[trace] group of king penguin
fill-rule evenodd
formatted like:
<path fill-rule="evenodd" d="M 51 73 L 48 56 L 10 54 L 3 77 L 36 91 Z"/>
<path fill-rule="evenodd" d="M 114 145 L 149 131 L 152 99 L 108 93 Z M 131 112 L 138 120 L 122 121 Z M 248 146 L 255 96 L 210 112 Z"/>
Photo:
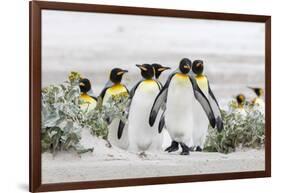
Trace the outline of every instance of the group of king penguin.
<path fill-rule="evenodd" d="M 254 106 L 258 106 L 262 112 L 264 112 L 265 104 L 263 98 L 262 100 L 263 93 L 264 95 L 264 90 L 262 88 L 256 87 L 247 87 L 250 89 L 254 92 L 256 96 L 250 101 L 246 101 L 246 98 L 244 94 L 239 94 L 235 97 L 237 104 L 237 106 L 235 108 L 236 112 L 240 113 L 242 115 L 246 116 L 246 112 L 244 106 L 246 102 L 250 102 L 248 103 Z"/>
<path fill-rule="evenodd" d="M 123 93 L 128 94 L 129 99 L 127 121 L 125 122 L 117 118 L 108 121 L 109 126 L 108 139 L 111 144 L 123 149 L 145 156 L 147 151 L 157 151 L 162 149 L 163 137 L 163 130 L 167 131 L 171 139 L 171 145 L 164 150 L 170 153 L 176 151 L 181 147 L 181 155 L 189 155 L 191 151 L 202 151 L 206 137 L 209 124 L 220 132 L 223 128 L 223 124 L 219 105 L 211 89 L 207 76 L 203 73 L 204 69 L 204 65 L 202 60 L 194 60 L 193 62 L 187 58 L 183 58 L 179 63 L 178 68 L 173 71 L 168 77 L 164 85 L 159 80 L 160 75 L 165 71 L 170 69 L 170 67 L 166 67 L 159 64 L 137 64 L 136 67 L 139 68 L 142 79 L 137 82 L 130 91 L 126 87 L 122 82 L 122 76 L 129 71 L 119 68 L 115 68 L 111 70 L 109 79 L 99 96 L 102 100 L 102 104 L 105 105 L 110 97 Z M 81 99 L 91 104 L 94 108 L 97 102 L 97 98 L 90 96 L 91 86 L 89 79 L 84 78 L 80 80 Z"/>

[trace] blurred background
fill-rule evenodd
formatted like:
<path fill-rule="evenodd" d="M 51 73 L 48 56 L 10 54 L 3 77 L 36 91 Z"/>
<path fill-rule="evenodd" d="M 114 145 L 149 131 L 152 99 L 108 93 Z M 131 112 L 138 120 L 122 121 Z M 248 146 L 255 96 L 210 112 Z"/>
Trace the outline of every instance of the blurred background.
<path fill-rule="evenodd" d="M 262 23 L 236 22 L 209 20 L 188 19 L 142 16 L 132 16 L 115 14 L 87 13 L 44 10 L 42 14 L 42 86 L 64 82 L 70 71 L 77 71 L 91 80 L 94 95 L 98 95 L 108 80 L 110 71 L 114 66 L 129 70 L 128 74 L 124 75 L 124 82 L 129 89 L 142 78 L 135 64 L 150 63 L 159 63 L 166 66 L 170 66 L 173 70 L 164 72 L 160 78 L 163 84 L 168 75 L 177 68 L 180 60 L 184 57 L 190 58 L 191 60 L 202 59 L 205 65 L 205 73 L 208 77 L 213 91 L 223 108 L 237 93 L 244 93 L 248 98 L 255 97 L 253 91 L 249 90 L 246 86 L 260 87 L 264 88 L 265 76 L 264 59 L 265 43 L 264 45 L 265 27 Z"/>

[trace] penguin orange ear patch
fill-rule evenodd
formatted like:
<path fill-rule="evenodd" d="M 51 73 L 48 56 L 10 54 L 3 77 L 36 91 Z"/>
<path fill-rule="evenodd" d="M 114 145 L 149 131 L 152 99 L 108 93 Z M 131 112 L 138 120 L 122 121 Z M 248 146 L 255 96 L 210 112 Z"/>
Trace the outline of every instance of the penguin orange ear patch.
<path fill-rule="evenodd" d="M 163 68 L 159 68 L 158 71 L 161 71 L 159 72 L 166 70 L 168 68 L 161 67 Z"/>
<path fill-rule="evenodd" d="M 139 67 L 144 71 L 148 71 L 146 70 L 148 69 L 142 66 Z"/>
<path fill-rule="evenodd" d="M 124 74 L 124 71 L 121 71 L 117 73 L 118 76 Z"/>
<path fill-rule="evenodd" d="M 137 67 L 144 71 L 147 71 L 147 68 L 142 65 L 136 64 Z"/>

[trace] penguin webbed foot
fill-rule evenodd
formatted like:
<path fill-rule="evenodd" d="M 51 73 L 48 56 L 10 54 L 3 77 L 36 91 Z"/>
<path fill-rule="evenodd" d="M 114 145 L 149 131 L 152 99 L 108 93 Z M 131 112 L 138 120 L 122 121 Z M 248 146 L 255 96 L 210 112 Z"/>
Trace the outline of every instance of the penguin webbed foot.
<path fill-rule="evenodd" d="M 140 152 L 138 156 L 141 158 L 146 158 L 147 156 L 147 154 L 143 151 L 144 152 Z"/>
<path fill-rule="evenodd" d="M 171 145 L 167 148 L 164 150 L 167 151 L 168 153 L 176 151 L 179 149 L 179 143 L 175 141 L 172 141 Z"/>
<path fill-rule="evenodd" d="M 189 146 L 189 151 L 194 152 L 196 147 L 194 146 L 190 147 Z"/>
<path fill-rule="evenodd" d="M 197 152 L 202 152 L 204 150 L 199 146 L 197 146 L 195 150 Z"/>
<path fill-rule="evenodd" d="M 182 149 L 182 153 L 181 151 L 180 155 L 189 155 L 190 154 L 189 147 L 185 144 L 182 142 L 181 141 L 180 145 Z"/>
<path fill-rule="evenodd" d="M 106 143 L 105 146 L 109 148 L 113 147 L 112 146 L 112 145 L 108 139 L 106 139 Z"/>

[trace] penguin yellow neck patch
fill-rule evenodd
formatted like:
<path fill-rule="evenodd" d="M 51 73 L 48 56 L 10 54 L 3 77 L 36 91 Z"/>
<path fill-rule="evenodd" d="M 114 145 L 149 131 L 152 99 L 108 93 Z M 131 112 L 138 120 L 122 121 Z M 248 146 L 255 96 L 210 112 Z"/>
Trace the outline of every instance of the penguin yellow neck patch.
<path fill-rule="evenodd" d="M 142 82 L 149 84 L 153 84 L 156 83 L 155 80 L 151 79 L 147 79 Z"/>
<path fill-rule="evenodd" d="M 116 95 L 124 92 L 127 92 L 126 88 L 121 84 L 116 84 L 114 85 L 108 89 L 108 93 L 112 95 Z"/>
<path fill-rule="evenodd" d="M 254 104 L 259 104 L 263 103 L 263 101 L 260 97 L 256 97 L 252 102 Z"/>
<path fill-rule="evenodd" d="M 196 79 L 205 79 L 206 77 L 204 75 L 200 74 L 201 75 L 196 75 Z"/>
<path fill-rule="evenodd" d="M 203 75 L 197 75 L 195 78 L 198 85 L 201 90 L 207 90 L 208 88 L 208 83 L 207 78 Z"/>
<path fill-rule="evenodd" d="M 173 80 L 176 84 L 183 86 L 185 86 L 189 83 L 190 79 L 189 81 L 189 76 L 186 74 L 180 73 L 178 73 L 174 75 Z"/>
<path fill-rule="evenodd" d="M 82 93 L 80 96 L 80 100 L 81 99 L 86 102 L 88 103 L 92 103 L 96 102 L 95 99 L 90 96 L 86 93 Z"/>
<path fill-rule="evenodd" d="M 243 109 L 243 104 L 238 104 L 238 109 Z"/>
<path fill-rule="evenodd" d="M 145 79 L 147 80 L 143 80 L 140 85 L 139 88 L 141 90 L 144 92 L 153 92 L 156 90 L 154 89 L 159 89 L 158 85 L 156 81 L 152 79 Z"/>
<path fill-rule="evenodd" d="M 183 79 L 187 79 L 189 76 L 186 74 L 181 73 L 177 73 L 175 76 L 178 78 Z"/>

